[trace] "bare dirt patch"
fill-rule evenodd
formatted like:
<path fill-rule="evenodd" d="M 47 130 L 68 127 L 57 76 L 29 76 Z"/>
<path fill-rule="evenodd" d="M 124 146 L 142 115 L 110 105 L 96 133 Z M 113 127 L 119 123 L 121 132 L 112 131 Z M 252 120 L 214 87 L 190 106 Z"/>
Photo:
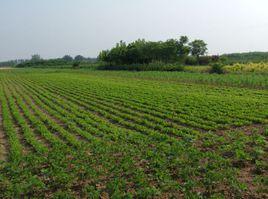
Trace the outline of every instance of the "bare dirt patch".
<path fill-rule="evenodd" d="M 2 114 L 1 105 L 0 107 L 0 161 L 5 161 L 7 157 L 7 152 L 8 144 L 5 133 L 4 132 L 3 126 L 2 123 Z"/>
<path fill-rule="evenodd" d="M 265 189 L 265 185 L 257 184 L 254 181 L 255 177 L 256 177 L 255 173 L 255 169 L 254 165 L 248 164 L 246 167 L 241 169 L 239 173 L 238 180 L 243 183 L 246 184 L 247 188 L 247 190 L 242 193 L 244 199 L 245 198 L 268 198 L 268 193 L 265 191 L 260 191 L 260 189 Z M 262 175 L 267 177 L 268 175 L 268 173 L 266 172 L 262 174 Z"/>
<path fill-rule="evenodd" d="M 6 70 L 13 69 L 15 68 L 9 67 L 0 67 L 0 70 Z"/>
<path fill-rule="evenodd" d="M 250 125 L 238 127 L 232 127 L 227 129 L 221 130 L 216 131 L 217 136 L 218 135 L 220 135 L 224 136 L 227 131 L 239 131 L 243 132 L 247 135 L 252 135 L 253 131 L 257 130 L 260 134 L 263 134 L 265 130 L 264 124 L 252 124 Z"/>

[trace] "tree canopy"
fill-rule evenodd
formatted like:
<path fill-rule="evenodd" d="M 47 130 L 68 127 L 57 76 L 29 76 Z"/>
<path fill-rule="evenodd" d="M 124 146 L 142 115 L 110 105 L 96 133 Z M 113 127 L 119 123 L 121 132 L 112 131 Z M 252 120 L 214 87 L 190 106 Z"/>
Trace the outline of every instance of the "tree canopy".
<path fill-rule="evenodd" d="M 224 54 L 223 57 L 225 57 L 227 61 L 227 62 L 232 63 L 240 63 L 257 62 L 268 62 L 268 52 L 249 52 L 245 53 L 240 53 Z"/>
<path fill-rule="evenodd" d="M 35 54 L 31 56 L 31 61 L 34 62 L 38 62 L 42 60 L 41 56 L 39 54 Z"/>
<path fill-rule="evenodd" d="M 65 55 L 65 57 L 64 55 L 62 59 L 66 61 L 73 61 L 73 58 L 69 55 Z"/>
<path fill-rule="evenodd" d="M 191 54 L 194 56 L 199 57 L 203 55 L 205 55 L 205 54 L 207 51 L 207 44 L 202 40 L 196 40 L 192 41 L 190 44 L 189 42 L 190 50 Z"/>
<path fill-rule="evenodd" d="M 109 63 L 110 65 L 131 64 L 148 64 L 154 62 L 159 62 L 169 63 L 180 62 L 184 63 L 186 58 L 190 53 L 198 58 L 206 53 L 207 49 L 207 45 L 204 41 L 200 40 L 196 40 L 190 43 L 187 36 L 182 36 L 178 39 L 169 39 L 163 42 L 164 41 L 153 42 L 155 41 L 147 41 L 143 39 L 139 39 L 135 41 L 128 44 L 122 41 L 116 44 L 116 46 L 109 50 L 101 51 L 98 57 L 99 60 Z"/>

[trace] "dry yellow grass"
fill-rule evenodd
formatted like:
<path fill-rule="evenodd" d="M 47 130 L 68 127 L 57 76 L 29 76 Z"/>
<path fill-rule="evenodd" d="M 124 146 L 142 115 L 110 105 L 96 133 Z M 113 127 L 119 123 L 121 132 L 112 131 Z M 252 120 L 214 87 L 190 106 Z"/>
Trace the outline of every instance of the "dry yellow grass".
<path fill-rule="evenodd" d="M 228 65 L 223 68 L 228 72 L 249 72 L 264 73 L 268 73 L 268 63 L 264 63 L 263 62 L 259 63 L 255 63 L 241 64 L 238 63 L 233 65 Z"/>

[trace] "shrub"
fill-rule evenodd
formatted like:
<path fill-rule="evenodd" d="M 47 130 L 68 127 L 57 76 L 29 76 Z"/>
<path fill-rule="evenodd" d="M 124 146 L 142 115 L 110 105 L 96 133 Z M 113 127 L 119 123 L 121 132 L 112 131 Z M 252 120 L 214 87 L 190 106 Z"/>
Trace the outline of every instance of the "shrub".
<path fill-rule="evenodd" d="M 212 57 L 210 56 L 201 56 L 201 58 L 200 56 L 198 60 L 199 64 L 200 65 L 207 65 L 211 63 L 212 59 Z"/>
<path fill-rule="evenodd" d="M 120 70 L 137 71 L 183 71 L 184 69 L 184 68 L 181 64 L 177 63 L 169 64 L 161 62 L 151 62 L 153 63 L 145 64 L 140 64 L 122 65 L 111 65 L 101 66 L 97 68 L 100 70 Z"/>
<path fill-rule="evenodd" d="M 72 68 L 76 69 L 80 67 L 80 62 L 77 61 L 73 63 Z"/>
<path fill-rule="evenodd" d="M 222 64 L 218 63 L 214 63 L 216 64 L 212 64 L 210 71 L 210 73 L 224 74 L 225 72 Z"/>
<path fill-rule="evenodd" d="M 185 64 L 188 65 L 198 65 L 198 61 L 196 57 L 190 56 L 188 56 L 185 61 Z"/>

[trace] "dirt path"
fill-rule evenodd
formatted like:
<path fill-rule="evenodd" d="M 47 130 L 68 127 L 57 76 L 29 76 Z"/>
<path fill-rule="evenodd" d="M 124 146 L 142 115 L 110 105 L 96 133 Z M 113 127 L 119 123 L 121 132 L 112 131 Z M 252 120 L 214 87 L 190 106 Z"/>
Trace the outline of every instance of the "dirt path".
<path fill-rule="evenodd" d="M 13 67 L 0 67 L 0 70 L 4 70 L 15 69 Z"/>
<path fill-rule="evenodd" d="M 7 142 L 3 128 L 2 121 L 2 114 L 1 105 L 0 108 L 0 161 L 5 161 L 7 157 Z"/>

